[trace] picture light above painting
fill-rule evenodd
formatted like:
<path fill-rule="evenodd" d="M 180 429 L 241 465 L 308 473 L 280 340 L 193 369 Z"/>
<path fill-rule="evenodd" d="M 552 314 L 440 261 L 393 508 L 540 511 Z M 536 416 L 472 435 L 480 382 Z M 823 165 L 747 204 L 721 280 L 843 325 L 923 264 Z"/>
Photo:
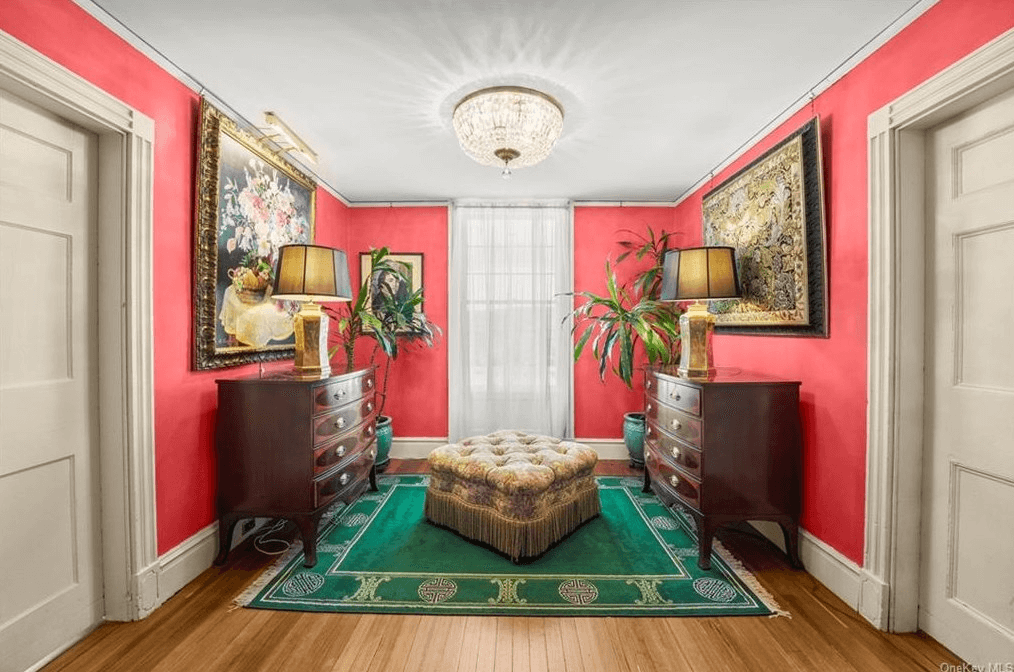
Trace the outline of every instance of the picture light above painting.
<path fill-rule="evenodd" d="M 735 250 L 743 297 L 737 300 L 711 302 L 711 309 L 715 314 L 715 331 L 721 333 L 826 337 L 828 333 L 828 281 L 819 118 L 813 119 L 704 196 L 702 206 L 703 239 L 706 246 L 732 246 Z"/>
<path fill-rule="evenodd" d="M 279 247 L 288 244 L 314 242 L 315 182 L 272 153 L 264 143 L 239 129 L 236 124 L 203 99 L 200 114 L 194 260 L 194 366 L 198 371 L 294 357 L 295 340 L 292 320 L 299 307 L 296 302 L 276 302 L 270 296 Z"/>

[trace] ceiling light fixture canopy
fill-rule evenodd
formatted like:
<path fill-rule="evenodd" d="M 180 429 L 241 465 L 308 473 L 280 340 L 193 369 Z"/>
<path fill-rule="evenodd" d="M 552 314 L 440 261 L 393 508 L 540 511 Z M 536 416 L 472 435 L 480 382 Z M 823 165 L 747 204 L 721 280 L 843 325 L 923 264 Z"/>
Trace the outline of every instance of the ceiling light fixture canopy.
<path fill-rule="evenodd" d="M 502 176 L 509 178 L 512 168 L 532 166 L 540 162 L 548 156 L 561 134 L 564 114 L 562 106 L 549 95 L 529 88 L 510 86 L 498 86 L 475 91 L 461 100 L 453 111 L 453 125 L 462 148 L 467 154 L 482 165 L 503 166 Z"/>

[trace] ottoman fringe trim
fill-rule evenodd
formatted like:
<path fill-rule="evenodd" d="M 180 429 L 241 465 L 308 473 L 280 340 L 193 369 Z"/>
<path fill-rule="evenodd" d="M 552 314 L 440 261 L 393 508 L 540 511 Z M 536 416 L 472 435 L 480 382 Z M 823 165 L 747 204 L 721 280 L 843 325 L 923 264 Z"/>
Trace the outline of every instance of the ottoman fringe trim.
<path fill-rule="evenodd" d="M 452 529 L 467 538 L 484 543 L 499 550 L 515 561 L 541 554 L 584 522 L 600 514 L 601 509 L 597 488 L 593 486 L 578 493 L 573 500 L 557 505 L 541 518 L 522 521 L 504 516 L 484 506 L 467 502 L 450 493 L 428 489 L 425 501 L 425 515 L 432 522 Z"/>

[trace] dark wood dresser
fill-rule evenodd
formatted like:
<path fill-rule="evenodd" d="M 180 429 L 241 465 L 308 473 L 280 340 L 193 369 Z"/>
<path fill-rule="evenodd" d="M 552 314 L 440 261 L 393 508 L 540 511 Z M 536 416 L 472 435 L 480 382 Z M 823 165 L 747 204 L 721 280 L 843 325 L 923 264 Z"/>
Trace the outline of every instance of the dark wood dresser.
<path fill-rule="evenodd" d="M 682 378 L 672 369 L 647 369 L 645 381 L 645 492 L 651 490 L 669 507 L 683 507 L 696 523 L 699 543 L 699 567 L 709 569 L 713 534 L 719 526 L 741 520 L 770 520 L 781 525 L 790 560 L 795 567 L 801 567 L 798 555 L 798 524 L 800 512 L 801 430 L 799 407 L 799 382 L 778 380 L 736 371 L 720 371 L 709 379 Z"/>
<path fill-rule="evenodd" d="M 225 562 L 235 525 L 242 519 L 262 516 L 292 519 L 300 529 L 305 551 L 305 567 L 316 565 L 317 526 L 325 510 L 339 500 L 350 503 L 369 486 L 375 490 L 376 425 L 375 370 L 371 368 L 351 373 L 307 381 L 287 374 L 218 381 L 218 411 L 216 431 L 218 466 L 219 549 L 216 564 Z"/>

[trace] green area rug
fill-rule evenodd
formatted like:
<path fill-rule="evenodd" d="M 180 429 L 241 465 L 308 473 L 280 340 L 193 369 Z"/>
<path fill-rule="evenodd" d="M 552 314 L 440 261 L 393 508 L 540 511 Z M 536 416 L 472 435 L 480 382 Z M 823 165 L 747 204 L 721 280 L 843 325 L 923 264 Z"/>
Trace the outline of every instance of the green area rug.
<path fill-rule="evenodd" d="M 236 602 L 253 608 L 333 612 L 511 615 L 713 616 L 724 615 L 766 615 L 780 612 L 754 579 L 718 543 L 708 572 L 697 568 L 696 534 L 692 519 L 682 513 L 669 511 L 655 496 L 641 493 L 640 478 L 598 477 L 602 514 L 579 528 L 537 560 L 517 566 L 495 552 L 426 521 L 423 512 L 428 476 L 405 475 L 380 477 L 379 492 L 367 492 L 351 506 L 332 511 L 322 524 L 315 568 L 304 568 L 302 551 L 297 547 L 263 574 Z"/>

